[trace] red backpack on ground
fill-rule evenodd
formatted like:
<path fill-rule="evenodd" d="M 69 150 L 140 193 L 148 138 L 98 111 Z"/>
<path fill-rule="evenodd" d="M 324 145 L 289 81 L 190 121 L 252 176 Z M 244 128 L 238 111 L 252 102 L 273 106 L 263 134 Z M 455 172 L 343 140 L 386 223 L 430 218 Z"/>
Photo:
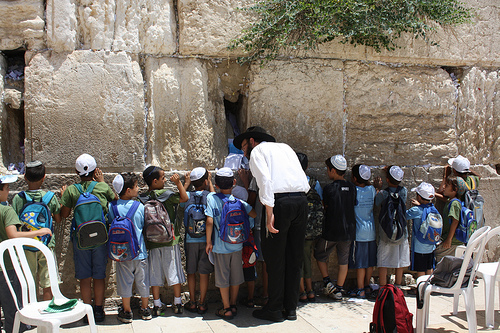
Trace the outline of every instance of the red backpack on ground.
<path fill-rule="evenodd" d="M 375 303 L 373 315 L 373 321 L 370 325 L 370 333 L 377 333 L 394 332 L 401 333 L 413 333 L 413 323 L 412 325 L 413 314 L 409 312 L 403 292 L 398 288 L 393 285 L 389 284 L 388 285 L 381 287 Z"/>

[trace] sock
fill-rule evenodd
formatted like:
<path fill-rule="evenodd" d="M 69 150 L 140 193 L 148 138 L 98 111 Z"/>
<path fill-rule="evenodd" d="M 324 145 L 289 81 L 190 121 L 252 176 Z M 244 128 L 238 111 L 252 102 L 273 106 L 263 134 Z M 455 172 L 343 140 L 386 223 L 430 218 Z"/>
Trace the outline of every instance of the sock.
<path fill-rule="evenodd" d="M 175 306 L 177 304 L 182 304 L 182 300 L 181 297 L 174 297 L 174 302 Z"/>
<path fill-rule="evenodd" d="M 329 276 L 325 277 L 324 276 L 323 280 L 325 287 L 330 281 L 331 283 L 331 280 Z"/>
<path fill-rule="evenodd" d="M 154 306 L 159 307 L 163 306 L 162 305 L 162 303 L 160 299 L 156 299 L 158 300 L 154 300 Z"/>

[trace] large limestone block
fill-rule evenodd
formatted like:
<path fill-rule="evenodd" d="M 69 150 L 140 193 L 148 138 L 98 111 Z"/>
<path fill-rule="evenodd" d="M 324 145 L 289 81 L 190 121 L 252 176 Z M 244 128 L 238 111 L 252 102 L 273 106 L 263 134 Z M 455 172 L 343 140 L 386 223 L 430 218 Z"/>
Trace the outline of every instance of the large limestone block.
<path fill-rule="evenodd" d="M 0 0 L 0 11 L 1 15 L 0 24 L 0 50 L 13 50 L 19 48 L 26 47 L 30 49 L 36 49 L 43 48 L 44 42 L 44 0 L 26 0 L 20 1 L 4 0 Z"/>
<path fill-rule="evenodd" d="M 218 91 L 218 81 L 212 70 L 207 70 L 210 66 L 209 62 L 195 59 L 163 58 L 148 57 L 146 61 L 146 79 L 148 83 L 147 97 L 149 106 L 147 121 L 147 137 L 148 143 L 147 162 L 167 169 L 190 169 L 194 167 L 201 166 L 212 168 L 220 166 L 227 152 L 227 144 L 225 130 L 225 118 L 221 94 Z"/>
<path fill-rule="evenodd" d="M 50 172 L 73 172 L 75 159 L 82 153 L 89 153 L 95 157 L 100 167 L 109 172 L 140 170 L 144 167 L 144 96 L 143 79 L 138 60 L 124 52 L 117 53 L 85 51 L 75 51 L 69 54 L 62 54 L 47 52 L 33 55 L 25 72 L 26 161 L 38 159 L 45 162 Z"/>
<path fill-rule="evenodd" d="M 227 47 L 231 41 L 240 35 L 242 29 L 247 28 L 255 19 L 255 15 L 240 9 L 246 8 L 255 3 L 255 0 L 178 0 L 179 26 L 179 53 L 185 55 L 193 55 L 200 54 L 214 56 L 234 56 L 243 54 L 241 50 L 229 51 Z"/>
<path fill-rule="evenodd" d="M 4 102 L 4 91 L 5 83 L 4 85 L 5 80 L 4 80 L 6 73 L 7 67 L 7 63 L 5 59 L 1 53 L 0 54 L 0 109 L 0 128 L 2 128 L 2 124 L 4 117 L 5 119 L 6 110 Z M 0 148 L 0 172 L 5 172 L 6 170 L 3 160 L 3 153 Z M 4 138 L 3 139 L 3 134 L 0 130 L 0 142 L 2 142 Z"/>
<path fill-rule="evenodd" d="M 415 67 L 393 67 L 381 64 L 353 62 L 346 62 L 346 85 L 345 100 L 347 108 L 346 154 L 349 164 L 360 163 L 375 165 L 397 164 L 406 166 L 444 163 L 448 157 L 456 154 L 457 148 L 455 140 L 455 102 L 456 88 L 447 72 L 439 68 Z"/>
<path fill-rule="evenodd" d="M 159 55 L 173 54 L 176 50 L 176 24 L 173 0 L 157 0 L 153 1 L 145 0 L 134 1 L 98 0 L 69 0 L 55 1 L 49 0 L 47 4 L 47 31 L 49 47 L 59 52 L 81 49 L 124 51 L 132 53 L 141 53 Z"/>
<path fill-rule="evenodd" d="M 486 70 L 475 67 L 465 72 L 459 88 L 457 124 L 459 151 L 470 159 L 472 163 L 482 164 L 489 163 L 500 163 L 500 71 L 490 70 Z"/>
<path fill-rule="evenodd" d="M 298 152 L 302 152 L 308 155 L 311 168 L 321 163 L 329 156 L 334 153 L 342 153 L 343 145 L 343 120 L 344 114 L 342 62 L 325 60 L 304 60 L 302 61 L 274 61 L 263 67 L 256 66 L 251 68 L 250 76 L 248 110 L 248 125 L 259 125 L 265 128 L 280 142 L 287 143 Z"/>

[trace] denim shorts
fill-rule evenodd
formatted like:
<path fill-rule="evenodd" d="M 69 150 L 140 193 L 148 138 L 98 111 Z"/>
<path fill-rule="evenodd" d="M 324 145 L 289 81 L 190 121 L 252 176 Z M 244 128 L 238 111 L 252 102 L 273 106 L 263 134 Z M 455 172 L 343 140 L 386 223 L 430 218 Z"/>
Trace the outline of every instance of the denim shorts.
<path fill-rule="evenodd" d="M 72 241 L 73 245 L 73 253 L 75 269 L 75 278 L 80 280 L 92 277 L 92 278 L 97 279 L 104 279 L 106 276 L 106 268 L 108 260 L 108 255 L 107 248 L 106 244 L 100 246 L 94 249 L 86 250 L 82 250 L 78 249 L 76 241 Z"/>

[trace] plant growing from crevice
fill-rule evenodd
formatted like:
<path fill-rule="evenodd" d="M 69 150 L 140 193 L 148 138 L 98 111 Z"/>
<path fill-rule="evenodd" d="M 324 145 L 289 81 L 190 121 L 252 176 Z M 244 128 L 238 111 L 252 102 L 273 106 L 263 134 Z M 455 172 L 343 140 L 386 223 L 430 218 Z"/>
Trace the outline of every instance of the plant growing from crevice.
<path fill-rule="evenodd" d="M 466 8 L 459 0 L 258 0 L 255 4 L 245 9 L 256 14 L 260 18 L 247 29 L 242 31 L 242 35 L 230 43 L 229 49 L 241 47 L 246 51 L 247 56 L 239 58 L 240 62 L 260 61 L 262 64 L 281 55 L 296 56 L 302 52 L 316 49 L 319 45 L 336 39 L 343 43 L 368 46 L 379 52 L 384 49 L 392 51 L 401 46 L 396 43 L 403 33 L 410 33 L 416 38 L 422 38 L 433 45 L 437 45 L 437 42 L 429 38 L 429 33 L 439 26 L 453 26 L 470 21 L 473 14 L 472 9 Z"/>

